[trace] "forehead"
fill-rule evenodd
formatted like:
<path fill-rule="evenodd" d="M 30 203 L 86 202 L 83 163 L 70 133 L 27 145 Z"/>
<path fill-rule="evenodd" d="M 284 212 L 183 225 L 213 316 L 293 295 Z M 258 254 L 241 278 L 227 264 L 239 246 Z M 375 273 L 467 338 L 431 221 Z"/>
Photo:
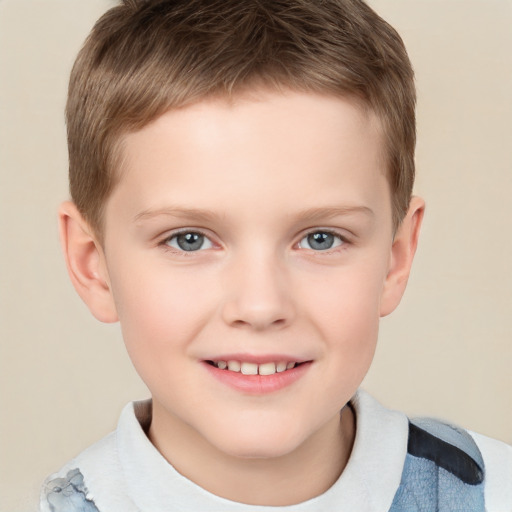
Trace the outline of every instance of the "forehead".
<path fill-rule="evenodd" d="M 193 207 L 195 201 L 208 208 L 229 209 L 258 202 L 271 210 L 273 206 L 315 208 L 320 196 L 325 204 L 345 206 L 360 205 L 377 200 L 383 189 L 389 197 L 380 124 L 376 116 L 354 100 L 323 95 L 288 91 L 284 93 L 266 92 L 249 93 L 229 99 L 215 98 L 167 112 L 139 131 L 127 135 L 123 142 L 123 163 L 118 184 L 112 195 L 112 203 L 121 195 L 130 195 L 131 206 L 140 211 L 184 202 Z"/>

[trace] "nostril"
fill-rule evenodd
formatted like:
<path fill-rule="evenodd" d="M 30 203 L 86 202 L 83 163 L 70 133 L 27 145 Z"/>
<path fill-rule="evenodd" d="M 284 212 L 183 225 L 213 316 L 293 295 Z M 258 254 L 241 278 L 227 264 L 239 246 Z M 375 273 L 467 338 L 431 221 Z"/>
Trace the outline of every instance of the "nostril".
<path fill-rule="evenodd" d="M 230 324 L 234 327 L 244 328 L 251 327 L 257 330 L 263 330 L 272 327 L 276 328 L 283 327 L 287 324 L 287 320 L 285 318 L 281 318 L 274 320 L 268 320 L 264 318 L 254 318 L 245 320 L 239 319 L 235 320 Z"/>

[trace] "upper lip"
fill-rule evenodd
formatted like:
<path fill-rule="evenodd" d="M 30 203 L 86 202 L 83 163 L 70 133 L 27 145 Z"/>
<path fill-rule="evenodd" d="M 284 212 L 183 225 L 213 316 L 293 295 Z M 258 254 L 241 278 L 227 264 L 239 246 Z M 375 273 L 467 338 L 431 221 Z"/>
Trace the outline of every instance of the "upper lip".
<path fill-rule="evenodd" d="M 262 355 L 239 353 L 237 354 L 223 354 L 205 358 L 204 361 L 237 361 L 258 364 L 263 364 L 273 362 L 291 362 L 300 363 L 310 361 L 311 359 L 301 357 L 288 354 L 260 354 Z"/>

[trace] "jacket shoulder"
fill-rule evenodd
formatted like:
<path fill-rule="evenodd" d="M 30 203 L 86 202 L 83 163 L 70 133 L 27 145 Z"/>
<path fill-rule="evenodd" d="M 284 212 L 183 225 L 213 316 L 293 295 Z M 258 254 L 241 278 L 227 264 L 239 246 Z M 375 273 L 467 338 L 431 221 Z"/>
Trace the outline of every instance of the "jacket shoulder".
<path fill-rule="evenodd" d="M 475 441 L 468 432 L 455 426 L 434 419 L 418 419 L 409 421 L 408 453 L 413 456 L 429 460 L 450 473 L 466 484 L 477 485 L 483 482 L 484 476 L 484 462 L 480 451 Z"/>
<path fill-rule="evenodd" d="M 116 480 L 120 473 L 116 445 L 116 436 L 115 431 L 89 447 L 67 463 L 58 471 L 49 476 L 44 482 L 41 490 L 40 507 L 40 512 L 99 512 L 95 500 L 95 490 L 100 482 Z"/>

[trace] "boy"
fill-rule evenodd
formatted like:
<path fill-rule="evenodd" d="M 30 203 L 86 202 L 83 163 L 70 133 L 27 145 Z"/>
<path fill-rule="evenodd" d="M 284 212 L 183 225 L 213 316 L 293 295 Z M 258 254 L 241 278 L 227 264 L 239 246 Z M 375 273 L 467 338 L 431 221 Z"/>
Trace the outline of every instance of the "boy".
<path fill-rule="evenodd" d="M 399 35 L 360 0 L 207 1 L 129 0 L 102 16 L 82 50 L 72 72 L 67 111 L 72 200 L 60 209 L 61 233 L 68 269 L 75 288 L 97 318 L 107 323 L 119 320 L 130 357 L 152 394 L 151 401 L 129 404 L 122 413 L 117 431 L 84 452 L 44 483 L 40 510 L 60 511 L 269 510 L 512 510 L 512 452 L 507 446 L 434 421 L 409 422 L 405 415 L 385 409 L 358 388 L 370 365 L 377 339 L 379 318 L 394 311 L 403 295 L 415 251 L 424 209 L 423 200 L 411 196 L 414 177 L 414 89 L 412 69 Z"/>

